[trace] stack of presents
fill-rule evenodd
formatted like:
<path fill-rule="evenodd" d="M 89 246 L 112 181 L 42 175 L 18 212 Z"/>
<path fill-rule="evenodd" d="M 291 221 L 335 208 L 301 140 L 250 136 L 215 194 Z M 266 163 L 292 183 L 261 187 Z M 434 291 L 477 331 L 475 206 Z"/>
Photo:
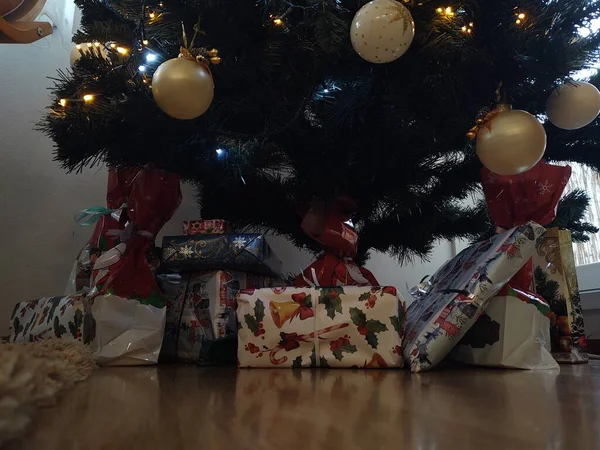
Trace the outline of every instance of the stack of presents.
<path fill-rule="evenodd" d="M 94 226 L 92 237 L 77 257 L 65 295 L 16 304 L 11 319 L 10 342 L 24 342 L 55 338 L 79 340 L 89 345 L 100 365 L 132 365 L 171 361 L 190 361 L 204 365 L 234 363 L 241 367 L 316 367 L 399 368 L 408 365 L 413 372 L 427 371 L 447 359 L 475 365 L 529 369 L 555 369 L 558 362 L 587 362 L 586 345 L 569 231 L 543 228 L 554 220 L 556 208 L 570 175 L 570 169 L 541 162 L 531 170 L 518 176 L 500 176 L 483 169 L 482 182 L 491 218 L 497 227 L 495 236 L 468 247 L 411 290 L 409 307 L 394 286 L 380 286 L 373 274 L 352 262 L 358 246 L 357 232 L 347 222 L 355 206 L 350 199 L 341 198 L 329 209 L 310 208 L 304 215 L 301 228 L 324 249 L 317 259 L 291 282 L 281 279 L 281 264 L 262 234 L 233 233 L 224 220 L 196 220 L 183 223 L 183 236 L 163 237 L 162 250 L 154 247 L 155 236 L 173 214 L 181 200 L 178 176 L 149 168 L 110 171 L 106 208 L 89 208 L 75 218 L 80 224 Z"/>

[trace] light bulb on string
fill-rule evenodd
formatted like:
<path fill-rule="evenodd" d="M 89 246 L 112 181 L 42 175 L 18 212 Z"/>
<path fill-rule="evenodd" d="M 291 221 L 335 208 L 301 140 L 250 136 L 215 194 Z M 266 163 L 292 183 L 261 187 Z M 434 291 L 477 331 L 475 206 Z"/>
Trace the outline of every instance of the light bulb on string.
<path fill-rule="evenodd" d="M 218 148 L 214 151 L 216 152 L 216 156 L 218 160 L 222 160 L 228 157 L 228 152 L 226 149 L 222 148 Z"/>
<path fill-rule="evenodd" d="M 138 68 L 139 72 L 144 72 L 146 71 L 146 67 L 144 65 L 140 65 Z"/>
<path fill-rule="evenodd" d="M 145 57 L 145 58 L 148 63 L 153 62 L 155 62 L 157 59 L 157 55 L 153 53 L 147 53 Z"/>
<path fill-rule="evenodd" d="M 123 47 L 117 46 L 116 49 L 117 52 L 122 55 L 125 55 L 129 52 L 128 51 L 127 49 Z"/>
<path fill-rule="evenodd" d="M 60 106 L 65 107 L 67 104 L 67 99 L 63 98 L 59 100 L 59 102 Z"/>
<path fill-rule="evenodd" d="M 85 94 L 83 97 L 84 102 L 88 103 L 94 100 L 94 95 L 90 94 Z"/>
<path fill-rule="evenodd" d="M 150 42 L 146 39 L 145 38 L 142 42 L 144 43 L 142 44 L 147 46 L 149 43 Z"/>

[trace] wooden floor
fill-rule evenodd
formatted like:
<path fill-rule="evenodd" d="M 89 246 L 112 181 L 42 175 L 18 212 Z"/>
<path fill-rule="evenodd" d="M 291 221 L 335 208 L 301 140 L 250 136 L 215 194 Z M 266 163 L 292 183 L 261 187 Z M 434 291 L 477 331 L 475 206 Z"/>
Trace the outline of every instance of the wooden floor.
<path fill-rule="evenodd" d="M 237 370 L 233 368 L 199 368 L 192 365 L 178 365 L 138 368 L 100 368 L 92 377 L 63 398 L 58 406 L 43 411 L 26 441 L 13 448 L 43 450 L 200 449 L 204 450 L 271 449 L 283 450 L 346 449 L 492 450 L 541 449 L 591 450 L 600 448 L 600 363 L 588 365 L 562 366 L 560 373 L 492 370 L 450 369 L 414 375 L 404 371 L 296 370 Z"/>

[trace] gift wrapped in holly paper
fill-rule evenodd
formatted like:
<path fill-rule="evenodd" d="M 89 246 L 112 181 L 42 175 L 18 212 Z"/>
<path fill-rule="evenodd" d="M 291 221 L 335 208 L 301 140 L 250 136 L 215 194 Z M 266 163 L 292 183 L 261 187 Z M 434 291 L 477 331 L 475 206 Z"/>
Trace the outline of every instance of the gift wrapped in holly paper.
<path fill-rule="evenodd" d="M 269 245 L 264 235 L 247 233 L 245 234 L 223 234 L 207 235 L 203 234 L 183 236 L 167 236 L 163 237 L 162 256 L 163 266 L 167 269 L 180 272 L 216 269 L 223 269 L 243 271 L 271 276 L 279 276 L 282 264 Z"/>
<path fill-rule="evenodd" d="M 373 274 L 366 269 L 355 264 L 353 260 L 358 248 L 358 235 L 352 226 L 347 223 L 352 213 L 356 208 L 356 204 L 351 200 L 345 197 L 341 197 L 334 202 L 330 209 L 326 209 L 322 206 L 310 208 L 304 216 L 301 225 L 302 230 L 310 237 L 322 245 L 324 250 L 311 265 L 295 278 L 294 285 L 298 287 L 325 286 L 375 286 L 379 285 Z"/>
<path fill-rule="evenodd" d="M 411 293 L 416 300 L 408 307 L 404 355 L 409 362 L 414 373 L 431 369 L 442 361 L 473 325 L 485 309 L 489 301 L 522 267 L 535 251 L 535 244 L 546 230 L 534 221 L 499 234 L 490 239 L 471 245 L 445 264 L 429 279 L 413 289 Z"/>
<path fill-rule="evenodd" d="M 107 228 L 99 238 L 109 240 L 115 245 L 98 256 L 93 266 L 89 293 L 84 297 L 68 297 L 58 300 L 58 305 L 54 307 L 55 300 L 42 299 L 17 305 L 15 314 L 20 315 L 24 311 L 31 314 L 31 326 L 27 329 L 20 318 L 18 325 L 13 321 L 13 342 L 23 342 L 41 338 L 55 337 L 68 338 L 75 333 L 90 346 L 97 362 L 104 365 L 135 365 L 157 363 L 163 336 L 166 312 L 164 298 L 156 282 L 152 268 L 147 259 L 148 249 L 153 246 L 155 235 L 170 218 L 181 201 L 178 175 L 147 168 L 138 171 L 131 181 L 131 189 L 126 201 L 127 207 L 122 210 L 119 219 L 124 228 Z"/>
<path fill-rule="evenodd" d="M 227 224 L 225 220 L 217 219 L 205 220 L 207 219 L 199 219 L 193 220 L 183 221 L 183 235 L 210 234 L 224 234 L 228 233 L 228 228 Z"/>
<path fill-rule="evenodd" d="M 270 367 L 274 368 L 297 367 L 353 367 L 366 368 L 403 367 L 402 344 L 404 332 L 404 302 L 394 287 L 369 287 L 346 286 L 323 288 L 282 288 L 241 290 L 237 300 L 238 340 L 238 363 L 240 367 Z"/>
<path fill-rule="evenodd" d="M 106 199 L 107 207 L 93 207 L 83 210 L 75 216 L 75 221 L 82 226 L 88 226 L 95 225 L 93 233 L 87 243 L 78 255 L 71 272 L 65 291 L 66 296 L 88 292 L 90 287 L 92 267 L 98 257 L 104 252 L 115 246 L 119 233 L 124 227 L 125 216 L 121 217 L 121 212 L 126 207 L 129 194 L 132 186 L 132 182 L 140 169 L 136 168 L 122 170 L 108 169 L 108 182 Z"/>
<path fill-rule="evenodd" d="M 533 275 L 533 260 L 529 259 L 523 267 L 507 284 L 490 303 L 490 313 L 499 326 L 500 332 L 497 340 L 480 348 L 471 345 L 461 346 L 456 355 L 458 360 L 484 365 L 526 369 L 555 368 L 556 364 L 551 361 L 549 353 L 552 341 L 548 337 L 550 327 L 555 328 L 556 314 L 544 315 L 538 305 L 550 301 L 542 297 L 535 301 L 521 301 L 536 298 Z M 552 165 L 542 161 L 528 171 L 519 175 L 507 176 L 495 174 L 483 167 L 482 172 L 482 184 L 490 215 L 499 231 L 525 223 L 530 220 L 546 225 L 555 219 L 557 205 L 571 174 L 571 167 Z M 471 334 L 476 334 L 484 328 L 475 327 Z M 470 336 L 469 341 L 479 341 L 478 336 Z M 539 245 L 548 240 L 549 230 Z"/>
<path fill-rule="evenodd" d="M 276 279 L 260 275 L 255 275 L 242 272 L 217 270 L 182 274 L 161 274 L 156 278 L 166 298 L 167 308 L 166 325 L 160 360 L 171 361 L 191 361 L 205 365 L 224 363 L 235 363 L 237 348 L 237 330 L 234 301 L 240 289 L 278 286 Z"/>

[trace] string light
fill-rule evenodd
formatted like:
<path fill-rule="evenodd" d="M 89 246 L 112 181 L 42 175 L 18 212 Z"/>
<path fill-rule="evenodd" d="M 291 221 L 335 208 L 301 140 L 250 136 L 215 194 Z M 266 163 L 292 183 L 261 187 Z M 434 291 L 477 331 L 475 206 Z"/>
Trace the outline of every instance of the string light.
<path fill-rule="evenodd" d="M 100 47 L 101 44 L 99 42 L 95 42 L 92 44 L 96 47 Z"/>
<path fill-rule="evenodd" d="M 145 39 L 141 42 L 143 42 L 143 45 L 148 45 L 149 43 L 150 42 L 146 39 Z"/>
<path fill-rule="evenodd" d="M 62 98 L 62 99 L 59 100 L 59 102 L 60 106 L 65 107 L 67 104 L 67 99 Z"/>
<path fill-rule="evenodd" d="M 519 19 L 517 19 L 516 22 L 516 24 L 521 24 L 522 21 Z"/>
<path fill-rule="evenodd" d="M 527 16 L 523 13 L 519 13 L 521 14 L 518 14 L 518 18 L 521 19 L 523 19 Z"/>
<path fill-rule="evenodd" d="M 90 48 L 94 45 L 92 43 L 88 43 L 86 44 L 88 48 Z"/>
<path fill-rule="evenodd" d="M 110 46 L 111 49 L 115 49 L 116 48 L 116 44 L 115 43 L 111 43 Z"/>
<path fill-rule="evenodd" d="M 517 18 L 515 22 L 516 22 L 517 25 L 520 25 L 526 18 L 526 14 L 521 12 L 516 15 Z"/>
<path fill-rule="evenodd" d="M 280 26 L 283 25 L 283 20 L 280 18 L 275 18 L 273 21 L 273 22 L 276 26 Z"/>
<path fill-rule="evenodd" d="M 451 17 L 455 16 L 455 12 L 453 11 L 451 7 L 447 6 L 449 7 L 442 8 L 444 7 L 439 7 L 435 10 L 440 14 L 442 14 L 446 16 L 447 17 Z"/>
<path fill-rule="evenodd" d="M 149 12 L 149 17 L 150 19 L 154 19 L 156 16 L 157 15 L 153 12 L 151 12 L 150 14 Z"/>
<path fill-rule="evenodd" d="M 145 57 L 147 62 L 154 62 L 158 59 L 157 58 L 156 54 L 152 53 L 147 53 Z"/>
<path fill-rule="evenodd" d="M 122 55 L 125 55 L 129 52 L 128 51 L 127 49 L 123 47 L 117 46 L 116 49 L 118 53 Z"/>
<path fill-rule="evenodd" d="M 140 65 L 138 68 L 138 69 L 140 72 L 144 72 L 146 71 L 146 67 L 144 65 Z"/>
<path fill-rule="evenodd" d="M 94 95 L 90 94 L 87 94 L 83 96 L 84 103 L 85 102 L 90 102 L 94 100 Z"/>

